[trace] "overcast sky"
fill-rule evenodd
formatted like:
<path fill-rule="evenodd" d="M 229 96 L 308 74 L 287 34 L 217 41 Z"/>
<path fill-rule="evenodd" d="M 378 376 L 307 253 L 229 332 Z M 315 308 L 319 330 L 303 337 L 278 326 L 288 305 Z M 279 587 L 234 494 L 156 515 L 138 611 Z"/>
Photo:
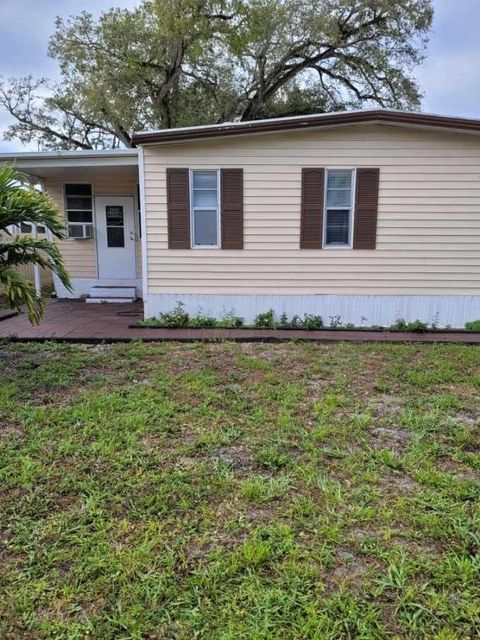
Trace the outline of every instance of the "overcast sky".
<path fill-rule="evenodd" d="M 426 112 L 473 117 L 480 117 L 480 39 L 478 35 L 480 20 L 480 0 L 434 0 L 435 16 L 426 62 L 416 72 L 421 87 L 425 94 L 422 107 Z M 63 17 L 85 10 L 97 14 L 111 6 L 130 7 L 139 4 L 139 0 L 0 0 L 0 75 L 6 77 L 30 75 L 55 78 L 57 73 L 56 63 L 49 59 L 46 54 L 48 39 L 53 30 L 55 17 L 59 14 Z M 23 150 L 19 142 L 7 142 L 1 139 L 1 132 L 9 122 L 8 115 L 0 110 L 0 151 Z"/>

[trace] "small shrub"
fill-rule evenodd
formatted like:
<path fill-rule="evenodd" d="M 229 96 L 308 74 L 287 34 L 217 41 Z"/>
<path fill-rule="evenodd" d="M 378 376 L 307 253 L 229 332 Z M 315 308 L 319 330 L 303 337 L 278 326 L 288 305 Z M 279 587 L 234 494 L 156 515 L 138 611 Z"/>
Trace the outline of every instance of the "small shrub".
<path fill-rule="evenodd" d="M 290 327 L 293 328 L 301 328 L 302 326 L 302 322 L 301 318 L 297 315 L 294 315 L 292 318 L 291 322 L 290 320 Z"/>
<path fill-rule="evenodd" d="M 184 304 L 181 302 L 179 300 L 173 310 L 169 312 L 161 313 L 159 317 L 159 326 L 170 328 L 183 328 L 189 325 L 190 318 L 188 313 L 184 309 Z"/>
<path fill-rule="evenodd" d="M 394 331 L 405 331 L 422 333 L 428 331 L 428 324 L 418 319 L 412 322 L 408 322 L 403 319 L 399 319 L 389 328 Z"/>
<path fill-rule="evenodd" d="M 417 319 L 417 320 L 414 321 L 408 324 L 408 331 L 422 333 L 427 331 L 428 329 L 428 324 Z"/>
<path fill-rule="evenodd" d="M 470 321 L 466 323 L 465 324 L 465 329 L 466 329 L 470 331 L 475 331 L 480 332 L 480 320 L 473 320 L 475 321 Z"/>
<path fill-rule="evenodd" d="M 223 328 L 235 328 L 242 327 L 244 323 L 244 318 L 237 316 L 231 311 L 225 315 L 223 319 L 217 321 L 217 326 Z"/>
<path fill-rule="evenodd" d="M 307 330 L 317 330 L 323 328 L 323 321 L 322 316 L 309 314 L 305 313 L 302 323 L 303 328 Z"/>
<path fill-rule="evenodd" d="M 272 308 L 268 311 L 263 313 L 258 314 L 255 318 L 254 323 L 255 327 L 260 328 L 269 328 L 273 329 L 276 325 L 274 312 Z"/>
<path fill-rule="evenodd" d="M 159 321 L 158 319 L 154 317 L 149 317 L 151 318 L 146 318 L 142 320 L 140 320 L 138 324 L 141 326 L 150 327 L 158 327 L 159 325 Z"/>
<path fill-rule="evenodd" d="M 283 312 L 280 317 L 279 320 L 279 326 L 281 326 L 283 328 L 288 328 L 290 325 L 288 319 L 288 315 L 284 312 Z"/>
<path fill-rule="evenodd" d="M 339 315 L 329 316 L 330 322 L 330 327 L 333 328 L 338 328 L 340 325 L 341 327 L 341 316 Z"/>
<path fill-rule="evenodd" d="M 191 317 L 189 323 L 189 327 L 194 328 L 214 328 L 218 326 L 218 322 L 216 318 L 199 313 L 195 316 Z"/>
<path fill-rule="evenodd" d="M 408 323 L 402 318 L 398 318 L 390 327 L 391 330 L 400 331 L 406 331 L 407 329 Z"/>

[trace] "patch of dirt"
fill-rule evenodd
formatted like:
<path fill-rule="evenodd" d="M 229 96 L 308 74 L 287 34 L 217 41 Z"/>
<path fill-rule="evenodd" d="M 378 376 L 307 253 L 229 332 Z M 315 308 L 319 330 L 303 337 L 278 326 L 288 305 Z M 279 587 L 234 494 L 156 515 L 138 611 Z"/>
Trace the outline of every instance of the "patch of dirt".
<path fill-rule="evenodd" d="M 353 540 L 361 542 L 365 540 L 372 539 L 378 539 L 379 537 L 378 531 L 371 529 L 358 528 L 354 528 L 350 531 L 350 535 Z"/>
<path fill-rule="evenodd" d="M 468 481 L 480 481 L 480 471 L 478 470 L 471 469 L 461 464 L 454 461 L 448 460 L 443 460 L 438 465 L 439 470 L 444 472 L 449 473 L 457 477 L 458 479 Z"/>
<path fill-rule="evenodd" d="M 261 506 L 255 505 L 256 506 L 250 505 L 248 508 L 246 515 L 248 519 L 251 523 L 260 524 L 266 524 L 271 522 L 276 519 L 277 508 L 273 503 L 269 503 Z"/>
<path fill-rule="evenodd" d="M 180 469 L 185 471 L 194 468 L 199 463 L 199 459 L 193 457 L 185 456 L 181 456 L 176 460 L 174 465 L 175 469 Z"/>
<path fill-rule="evenodd" d="M 372 436 L 372 444 L 375 449 L 390 449 L 396 452 L 406 449 L 411 440 L 411 436 L 409 432 L 401 427 L 391 425 L 393 426 L 375 426 L 370 428 L 369 430 Z"/>
<path fill-rule="evenodd" d="M 389 419 L 394 415 L 400 413 L 404 408 L 402 400 L 398 396 L 385 394 L 376 398 L 372 399 L 370 405 L 372 409 L 374 418 L 384 418 Z"/>
<path fill-rule="evenodd" d="M 333 560 L 335 566 L 329 573 L 327 577 L 327 584 L 331 587 L 337 587 L 338 584 L 348 582 L 350 587 L 356 589 L 360 589 L 363 585 L 366 578 L 371 571 L 375 564 L 372 560 L 365 557 L 360 557 L 350 550 L 344 549 L 338 549 L 335 554 Z"/>
<path fill-rule="evenodd" d="M 224 462 L 230 466 L 232 470 L 241 473 L 249 472 L 256 466 L 249 450 L 246 446 L 239 444 L 233 444 L 231 445 L 221 447 L 210 453 L 208 457 L 211 461 L 220 461 Z"/>
<path fill-rule="evenodd" d="M 146 451 L 150 451 L 154 450 L 163 449 L 163 445 L 164 437 L 163 435 L 153 434 L 146 434 L 140 438 L 140 443 L 142 448 Z"/>
<path fill-rule="evenodd" d="M 9 437 L 19 437 L 23 436 L 24 432 L 23 428 L 18 423 L 14 422 L 8 422 L 0 419 L 0 443 Z"/>
<path fill-rule="evenodd" d="M 475 414 L 474 415 L 463 412 L 459 412 L 454 414 L 452 417 L 455 422 L 458 422 L 467 427 L 474 428 L 478 426 L 480 422 L 480 416 Z"/>
<path fill-rule="evenodd" d="M 386 489 L 390 493 L 409 494 L 417 490 L 418 486 L 415 480 L 410 476 L 401 472 L 391 470 L 393 471 L 387 476 L 380 477 L 379 484 Z"/>

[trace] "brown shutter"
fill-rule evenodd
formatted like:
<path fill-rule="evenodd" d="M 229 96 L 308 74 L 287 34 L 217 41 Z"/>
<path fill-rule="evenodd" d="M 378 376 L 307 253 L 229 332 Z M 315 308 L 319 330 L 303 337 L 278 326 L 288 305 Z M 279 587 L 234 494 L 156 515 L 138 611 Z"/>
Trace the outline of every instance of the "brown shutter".
<path fill-rule="evenodd" d="M 377 168 L 358 168 L 356 174 L 356 187 L 354 229 L 354 234 L 353 249 L 375 249 L 376 245 L 376 236 L 378 204 L 379 176 L 380 170 Z"/>
<path fill-rule="evenodd" d="M 222 249 L 230 250 L 237 249 L 243 249 L 243 219 L 244 215 L 243 194 L 243 169 L 237 168 L 231 169 L 221 169 L 221 223 Z"/>
<path fill-rule="evenodd" d="M 302 168 L 301 220 L 300 248 L 305 249 L 322 249 L 323 229 L 324 187 L 325 172 L 323 168 Z"/>
<path fill-rule="evenodd" d="M 170 249 L 190 249 L 191 245 L 190 234 L 189 171 L 185 168 L 167 168 L 167 201 L 168 223 L 168 241 Z"/>

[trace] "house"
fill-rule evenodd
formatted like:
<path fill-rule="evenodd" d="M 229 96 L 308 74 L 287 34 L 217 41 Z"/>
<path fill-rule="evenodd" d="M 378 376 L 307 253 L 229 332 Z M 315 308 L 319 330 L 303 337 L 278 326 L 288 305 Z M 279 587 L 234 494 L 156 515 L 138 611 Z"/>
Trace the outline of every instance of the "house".
<path fill-rule="evenodd" d="M 292 314 L 313 313 L 358 325 L 389 325 L 399 318 L 462 327 L 466 321 L 480 317 L 480 121 L 468 119 L 386 110 L 367 110 L 204 126 L 136 133 L 137 149 L 102 151 L 49 152 L 1 154 L 0 161 L 15 162 L 18 167 L 39 179 L 63 212 L 68 238 L 59 244 L 73 278 L 73 295 L 56 282 L 58 296 L 86 297 L 90 301 L 143 298 L 146 317 L 155 316 L 182 301 L 188 311 L 221 316 L 232 310 L 250 322 L 257 313 L 271 309 Z"/>

